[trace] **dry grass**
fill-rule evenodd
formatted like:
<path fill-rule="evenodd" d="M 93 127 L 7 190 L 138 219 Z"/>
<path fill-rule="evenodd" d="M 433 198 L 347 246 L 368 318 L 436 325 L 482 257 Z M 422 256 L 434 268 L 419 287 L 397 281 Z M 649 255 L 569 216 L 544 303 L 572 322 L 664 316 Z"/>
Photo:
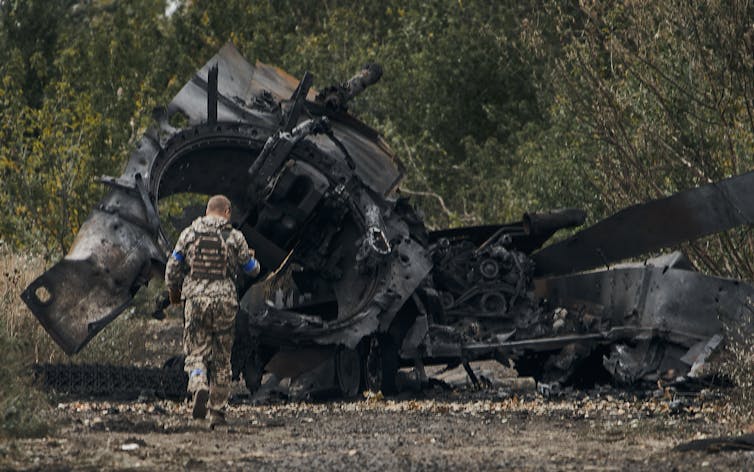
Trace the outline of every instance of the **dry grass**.
<path fill-rule="evenodd" d="M 36 320 L 20 298 L 21 292 L 38 276 L 42 273 L 45 267 L 45 262 L 41 257 L 19 254 L 15 254 L 0 246 L 0 328 L 5 335 L 16 343 L 23 352 L 23 356 L 27 362 L 58 362 L 64 355 Z"/>
<path fill-rule="evenodd" d="M 125 313 L 102 331 L 81 353 L 68 357 L 54 342 L 21 300 L 19 295 L 32 281 L 44 271 L 46 264 L 42 257 L 12 252 L 0 242 L 0 357 L 3 361 L 0 365 L 0 378 L 11 380 L 0 382 L 0 435 L 26 436 L 44 434 L 48 429 L 45 416 L 46 395 L 32 387 L 31 366 L 35 363 L 105 363 L 130 364 L 134 358 L 143 359 L 144 337 L 148 322 L 143 316 L 136 316 L 146 308 L 142 306 L 127 309 Z M 145 306 L 151 299 L 146 293 L 139 298 Z"/>
<path fill-rule="evenodd" d="M 129 364 L 133 358 L 143 358 L 141 351 L 144 346 L 144 333 L 148 328 L 148 320 L 144 315 L 152 310 L 152 305 L 155 293 L 159 288 L 159 283 L 151 283 L 149 289 L 142 289 L 136 297 L 134 306 L 126 309 L 124 313 L 102 331 L 79 353 L 69 357 L 59 348 L 20 299 L 20 294 L 45 268 L 45 261 L 40 257 L 13 253 L 0 246 L 0 329 L 21 346 L 26 360 L 30 363 L 54 363 L 61 362 L 84 363 L 112 363 Z"/>
<path fill-rule="evenodd" d="M 44 266 L 43 261 L 39 258 L 11 254 L 0 245 L 0 328 L 0 355 L 3 361 L 0 365 L 0 378 L 7 379 L 0 384 L 0 413 L 2 420 L 0 435 L 15 436 L 37 436 L 45 434 L 50 428 L 46 415 L 48 409 L 45 395 L 32 387 L 30 366 L 41 355 L 54 352 L 52 342 L 33 318 L 19 298 L 21 292 L 42 270 Z"/>
<path fill-rule="evenodd" d="M 0 437 L 7 436 L 40 436 L 45 434 L 53 428 L 48 419 L 49 406 L 46 396 L 41 392 L 33 387 L 28 363 L 24 359 L 23 350 L 17 342 L 0 329 L 0 355 L 4 361 L 0 365 L 0 378 L 4 379 L 0 386 Z"/>
<path fill-rule="evenodd" d="M 739 414 L 750 420 L 753 414 L 754 406 L 754 335 L 754 313 L 750 311 L 744 316 L 735 322 L 724 323 L 726 340 L 726 347 L 720 366 L 720 372 L 732 380 L 736 386 L 732 404 L 738 410 Z M 748 306 L 752 306 L 751 301 Z"/>

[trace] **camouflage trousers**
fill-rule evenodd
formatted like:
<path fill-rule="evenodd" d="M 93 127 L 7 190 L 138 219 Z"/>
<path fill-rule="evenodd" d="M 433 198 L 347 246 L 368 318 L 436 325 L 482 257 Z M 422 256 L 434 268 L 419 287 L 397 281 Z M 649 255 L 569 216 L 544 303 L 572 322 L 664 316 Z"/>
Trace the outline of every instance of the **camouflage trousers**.
<path fill-rule="evenodd" d="M 221 411 L 227 404 L 230 391 L 231 373 L 230 356 L 234 333 L 235 319 L 238 307 L 236 300 L 216 297 L 193 297 L 186 299 L 184 313 L 185 320 L 183 337 L 185 358 L 184 368 L 189 377 L 188 390 L 191 394 L 203 387 L 209 389 L 209 411 Z"/>

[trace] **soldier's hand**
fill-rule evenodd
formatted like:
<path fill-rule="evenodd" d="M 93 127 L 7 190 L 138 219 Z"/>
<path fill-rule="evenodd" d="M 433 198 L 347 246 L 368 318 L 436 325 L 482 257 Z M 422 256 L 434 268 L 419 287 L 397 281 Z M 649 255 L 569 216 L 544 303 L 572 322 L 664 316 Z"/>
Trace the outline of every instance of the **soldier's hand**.
<path fill-rule="evenodd" d="M 179 289 L 177 289 L 171 288 L 173 289 L 169 289 L 168 296 L 169 294 L 169 300 L 171 304 L 179 304 L 181 300 L 181 293 Z"/>

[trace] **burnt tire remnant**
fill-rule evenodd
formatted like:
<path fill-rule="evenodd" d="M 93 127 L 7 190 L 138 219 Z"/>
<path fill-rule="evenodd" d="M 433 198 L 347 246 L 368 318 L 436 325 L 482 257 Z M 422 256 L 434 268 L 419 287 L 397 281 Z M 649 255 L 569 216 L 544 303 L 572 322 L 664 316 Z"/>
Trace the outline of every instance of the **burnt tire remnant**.
<path fill-rule="evenodd" d="M 397 393 L 396 378 L 397 373 L 400 366 L 397 347 L 391 338 L 386 335 L 380 335 L 369 338 L 366 343 L 366 350 L 364 366 L 364 380 L 365 388 L 375 392 L 380 391 L 384 394 L 389 395 Z"/>
<path fill-rule="evenodd" d="M 362 373 L 362 358 L 357 350 L 341 347 L 336 351 L 335 358 L 335 369 L 338 385 L 340 392 L 344 398 L 352 398 L 357 396 L 360 390 Z"/>

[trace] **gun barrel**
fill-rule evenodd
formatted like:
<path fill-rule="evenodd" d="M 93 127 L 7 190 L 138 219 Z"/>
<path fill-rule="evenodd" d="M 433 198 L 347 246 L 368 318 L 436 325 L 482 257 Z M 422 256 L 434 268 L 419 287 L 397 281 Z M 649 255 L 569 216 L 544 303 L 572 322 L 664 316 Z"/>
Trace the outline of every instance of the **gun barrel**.
<path fill-rule="evenodd" d="M 347 103 L 360 94 L 368 87 L 379 81 L 384 71 L 379 63 L 366 63 L 360 71 L 347 81 L 341 84 L 330 86 L 321 91 L 316 100 L 323 104 L 328 108 L 335 110 L 345 110 Z"/>

